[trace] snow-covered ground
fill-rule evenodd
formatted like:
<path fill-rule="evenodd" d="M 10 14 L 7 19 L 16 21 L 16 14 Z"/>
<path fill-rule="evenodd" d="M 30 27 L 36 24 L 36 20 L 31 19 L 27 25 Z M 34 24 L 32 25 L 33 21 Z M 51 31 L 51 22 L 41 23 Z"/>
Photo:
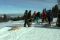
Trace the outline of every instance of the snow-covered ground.
<path fill-rule="evenodd" d="M 32 27 L 23 27 L 24 21 L 22 20 L 22 21 L 9 21 L 9 22 L 0 23 L 0 40 L 60 40 L 60 29 L 51 29 L 51 28 L 41 28 L 42 26 L 45 25 L 45 23 L 44 24 L 35 24 L 35 23 L 32 23 Z M 54 23 L 51 24 L 54 26 L 56 25 L 56 18 L 53 21 Z M 40 27 L 36 27 L 36 25 Z M 13 29 L 13 28 L 16 28 L 16 29 Z M 17 28 L 16 27 L 17 27 Z"/>

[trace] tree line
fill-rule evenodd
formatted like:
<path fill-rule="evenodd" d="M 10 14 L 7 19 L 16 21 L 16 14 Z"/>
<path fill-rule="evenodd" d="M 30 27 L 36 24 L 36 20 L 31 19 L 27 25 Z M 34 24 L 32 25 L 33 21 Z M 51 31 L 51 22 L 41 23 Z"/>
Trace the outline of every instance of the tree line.
<path fill-rule="evenodd" d="M 0 22 L 2 22 L 12 20 L 12 21 L 23 20 L 23 16 L 21 17 L 18 16 L 14 18 L 10 17 L 9 19 L 6 14 L 2 15 L 5 17 L 0 17 Z M 59 10 L 57 3 L 56 5 L 51 8 L 53 9 L 49 9 L 51 12 L 52 10 L 53 17 L 57 17 L 57 13 L 60 13 L 60 8 Z M 46 10 L 47 13 L 49 11 L 47 10 Z M 40 15 L 41 15 L 41 14 L 40 13 Z"/>

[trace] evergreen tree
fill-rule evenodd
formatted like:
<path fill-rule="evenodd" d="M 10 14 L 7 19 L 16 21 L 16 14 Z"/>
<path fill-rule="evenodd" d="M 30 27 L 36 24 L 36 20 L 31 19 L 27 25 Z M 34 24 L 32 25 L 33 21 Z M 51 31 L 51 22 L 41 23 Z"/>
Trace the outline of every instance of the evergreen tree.
<path fill-rule="evenodd" d="M 56 17 L 57 17 L 57 14 L 59 10 L 58 7 L 58 5 L 55 5 L 52 9 L 53 16 Z"/>

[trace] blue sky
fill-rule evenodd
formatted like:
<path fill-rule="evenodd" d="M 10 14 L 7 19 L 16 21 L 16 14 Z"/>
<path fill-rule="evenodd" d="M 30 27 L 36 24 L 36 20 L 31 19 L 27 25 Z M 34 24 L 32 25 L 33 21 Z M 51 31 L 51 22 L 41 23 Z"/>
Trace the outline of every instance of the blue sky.
<path fill-rule="evenodd" d="M 0 14 L 4 14 L 7 13 L 5 14 L 11 13 L 15 14 L 16 13 L 24 13 L 25 10 L 28 9 L 26 10 L 38 11 L 42 11 L 43 8 L 51 9 L 53 5 L 54 6 L 57 2 L 57 0 L 0 0 Z"/>

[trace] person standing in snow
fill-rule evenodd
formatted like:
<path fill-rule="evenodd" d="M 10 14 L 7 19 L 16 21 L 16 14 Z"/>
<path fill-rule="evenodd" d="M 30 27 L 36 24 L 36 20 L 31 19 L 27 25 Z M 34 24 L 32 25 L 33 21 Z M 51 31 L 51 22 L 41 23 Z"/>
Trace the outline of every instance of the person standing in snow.
<path fill-rule="evenodd" d="M 39 23 L 40 16 L 40 12 L 37 12 L 36 19 L 37 23 Z"/>
<path fill-rule="evenodd" d="M 31 11 L 31 9 L 28 13 L 27 17 L 28 27 L 31 27 L 32 21 Z"/>
<path fill-rule="evenodd" d="M 35 10 L 32 16 L 33 16 L 33 21 L 37 20 L 36 19 L 36 14 L 37 14 Z"/>
<path fill-rule="evenodd" d="M 43 10 L 42 15 L 42 22 L 46 21 L 47 15 L 45 10 Z"/>
<path fill-rule="evenodd" d="M 53 15 L 50 9 L 49 11 L 48 9 L 47 14 L 48 22 L 51 26 L 51 22 L 53 21 Z"/>
<path fill-rule="evenodd" d="M 24 26 L 25 28 L 27 23 L 28 25 L 27 15 L 28 17 L 28 10 L 25 10 L 24 17 L 23 15 L 24 19 Z"/>

